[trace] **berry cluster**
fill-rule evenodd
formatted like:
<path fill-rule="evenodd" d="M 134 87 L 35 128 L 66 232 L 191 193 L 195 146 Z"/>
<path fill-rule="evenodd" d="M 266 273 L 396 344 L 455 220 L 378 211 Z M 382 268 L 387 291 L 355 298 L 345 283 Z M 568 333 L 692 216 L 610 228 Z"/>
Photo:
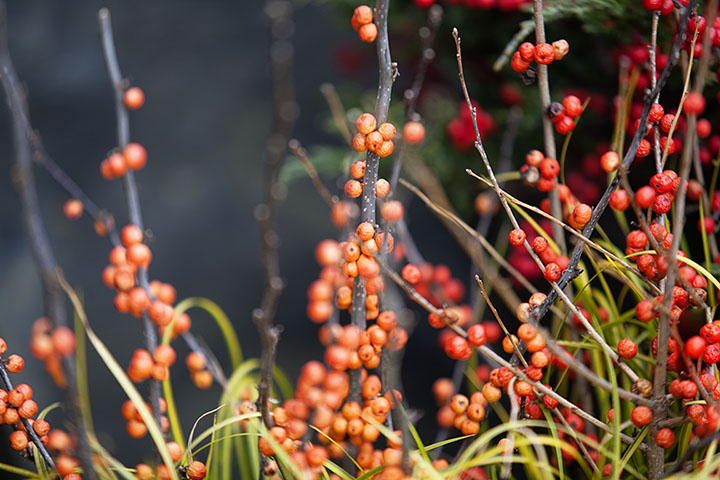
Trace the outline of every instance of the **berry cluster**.
<path fill-rule="evenodd" d="M 75 337 L 74 333 L 70 328 L 63 326 L 53 327 L 50 321 L 46 318 L 42 317 L 37 319 L 33 324 L 31 332 L 30 351 L 37 358 L 45 362 L 46 369 L 55 383 L 61 387 L 65 387 L 66 383 L 65 377 L 60 357 L 72 355 L 75 349 Z"/>
<path fill-rule="evenodd" d="M 549 105 L 547 113 L 553 124 L 557 132 L 565 136 L 575 128 L 575 119 L 581 115 L 583 111 L 583 104 L 577 96 L 573 95 L 569 95 L 563 98 L 562 102 L 554 102 Z"/>
<path fill-rule="evenodd" d="M 145 149 L 141 144 L 132 142 L 127 144 L 121 152 L 116 151 L 112 153 L 100 163 L 100 169 L 101 175 L 107 180 L 111 180 L 121 178 L 128 170 L 135 171 L 143 169 L 147 162 L 147 153 Z"/>
<path fill-rule="evenodd" d="M 347 374 L 341 371 L 328 369 L 320 362 L 310 361 L 304 365 L 297 383 L 295 398 L 289 399 L 271 411 L 275 426 L 268 431 L 272 441 L 266 437 L 259 439 L 259 449 L 263 455 L 270 456 L 275 454 L 275 444 L 286 451 L 309 479 L 320 478 L 322 474 L 322 464 L 329 458 L 339 458 L 344 456 L 348 441 L 358 448 L 357 462 L 363 469 L 372 469 L 384 464 L 393 472 L 402 459 L 401 448 L 400 431 L 394 432 L 395 437 L 388 438 L 388 448 L 376 450 L 373 444 L 380 438 L 380 431 L 373 423 L 384 423 L 395 401 L 401 398 L 398 391 L 388 391 L 382 395 L 382 384 L 378 376 L 369 374 L 362 369 L 362 403 L 347 400 L 350 388 Z M 308 429 L 308 422 L 318 429 L 317 444 L 303 441 Z M 252 411 L 255 404 L 249 404 L 241 412 Z"/>
<path fill-rule="evenodd" d="M 373 12 L 372 8 L 366 5 L 359 5 L 354 11 L 351 19 L 351 23 L 354 29 L 356 30 L 361 41 L 370 43 L 374 42 L 377 36 L 378 32 L 377 26 L 373 22 Z"/>
<path fill-rule="evenodd" d="M 535 45 L 530 42 L 524 42 L 519 45 L 518 50 L 513 53 L 511 64 L 511 68 L 517 72 L 522 73 L 528 69 L 533 61 L 539 64 L 547 65 L 556 60 L 561 60 L 566 56 L 569 51 L 569 45 L 566 40 L 562 39 L 556 41 L 551 44 L 547 43 L 542 43 Z"/>

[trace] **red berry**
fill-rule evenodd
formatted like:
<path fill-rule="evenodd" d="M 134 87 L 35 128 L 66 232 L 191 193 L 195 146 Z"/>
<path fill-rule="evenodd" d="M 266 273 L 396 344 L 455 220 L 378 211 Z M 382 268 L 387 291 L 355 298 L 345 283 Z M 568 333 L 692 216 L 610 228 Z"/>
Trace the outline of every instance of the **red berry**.
<path fill-rule="evenodd" d="M 516 228 L 511 231 L 508 236 L 510 244 L 514 246 L 518 246 L 522 245 L 525 241 L 526 235 L 525 231 L 519 228 Z"/>
<path fill-rule="evenodd" d="M 467 339 L 473 346 L 477 347 L 481 346 L 485 344 L 487 339 L 485 328 L 480 324 L 475 324 L 468 328 L 467 335 Z"/>
<path fill-rule="evenodd" d="M 652 419 L 652 412 L 650 408 L 646 406 L 637 406 L 632 410 L 631 415 L 631 419 L 634 425 L 641 427 L 649 424 Z"/>
<path fill-rule="evenodd" d="M 704 111 L 706 103 L 705 99 L 701 93 L 697 92 L 690 92 L 685 99 L 684 105 L 683 107 L 686 113 L 689 114 L 700 115 Z"/>
<path fill-rule="evenodd" d="M 552 262 L 545 265 L 544 275 L 545 279 L 551 282 L 557 281 L 561 277 L 562 272 L 558 264 Z"/>
<path fill-rule="evenodd" d="M 552 45 L 547 43 L 541 43 L 535 46 L 534 58 L 537 63 L 546 65 L 552 62 L 555 58 L 555 54 L 554 49 Z"/>
<path fill-rule="evenodd" d="M 712 364 L 717 363 L 720 359 L 720 346 L 716 343 L 711 343 L 713 344 L 707 345 L 703 353 L 703 360 L 705 363 Z"/>
<path fill-rule="evenodd" d="M 555 159 L 551 158 L 544 158 L 540 164 L 539 168 L 541 175 L 547 179 L 553 179 L 558 176 L 560 169 L 559 163 Z"/>
<path fill-rule="evenodd" d="M 622 358 L 629 359 L 635 357 L 638 351 L 637 345 L 631 340 L 627 338 L 622 338 L 618 343 L 617 347 L 618 353 Z"/>
<path fill-rule="evenodd" d="M 602 155 L 600 159 L 601 167 L 606 173 L 610 173 L 614 171 L 619 167 L 620 161 L 619 157 L 617 153 L 613 151 L 608 151 Z"/>
<path fill-rule="evenodd" d="M 655 199 L 653 203 L 652 208 L 654 212 L 660 215 L 664 214 L 670 211 L 672 202 L 667 194 L 659 194 Z"/>
<path fill-rule="evenodd" d="M 609 206 L 615 210 L 622 211 L 626 210 L 630 205 L 630 199 L 629 195 L 626 190 L 620 189 L 615 191 L 610 195 L 609 202 Z"/>
<path fill-rule="evenodd" d="M 635 200 L 639 207 L 643 209 L 649 208 L 653 203 L 656 197 L 656 193 L 654 189 L 650 186 L 646 185 L 637 190 L 635 194 Z"/>
<path fill-rule="evenodd" d="M 532 43 L 528 42 L 523 42 L 518 48 L 519 54 L 522 60 L 529 63 L 535 60 L 535 47 Z"/>
<path fill-rule="evenodd" d="M 582 103 L 578 97 L 573 95 L 569 95 L 564 98 L 562 103 L 566 114 L 573 118 L 579 116 L 582 112 Z"/>
<path fill-rule="evenodd" d="M 664 108 L 658 103 L 654 103 L 651 107 L 649 113 L 648 120 L 652 123 L 658 122 L 663 118 L 664 112 Z"/>
<path fill-rule="evenodd" d="M 640 143 L 636 152 L 636 157 L 641 158 L 645 157 L 649 155 L 651 149 L 651 145 L 649 141 L 645 139 L 641 139 Z"/>
<path fill-rule="evenodd" d="M 401 275 L 403 279 L 412 285 L 419 283 L 422 279 L 422 272 L 418 267 L 413 264 L 406 264 L 401 271 Z"/>
<path fill-rule="evenodd" d="M 670 428 L 663 428 L 657 432 L 656 437 L 656 441 L 657 445 L 665 449 L 672 448 L 675 442 L 675 435 Z"/>

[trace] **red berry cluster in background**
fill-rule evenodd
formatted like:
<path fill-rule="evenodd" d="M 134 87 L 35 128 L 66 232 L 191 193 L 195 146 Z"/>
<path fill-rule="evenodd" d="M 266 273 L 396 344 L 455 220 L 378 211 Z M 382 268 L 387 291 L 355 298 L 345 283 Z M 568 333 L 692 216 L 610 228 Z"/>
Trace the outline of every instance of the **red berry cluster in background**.
<path fill-rule="evenodd" d="M 529 4 L 532 3 L 532 0 L 441 0 L 441 3 L 436 0 L 413 0 L 413 3 L 420 8 L 428 8 L 436 3 L 459 4 L 471 8 L 486 9 L 497 9 L 503 12 L 509 12 L 516 11 Z"/>
<path fill-rule="evenodd" d="M 466 151 L 472 147 L 475 143 L 476 139 L 472 115 L 466 103 L 462 102 L 459 106 L 458 116 L 453 119 L 447 124 L 446 131 L 454 148 L 459 151 Z M 478 130 L 482 138 L 486 138 L 494 133 L 497 128 L 496 122 L 490 114 L 482 109 L 478 103 L 473 101 L 472 104 L 476 111 L 476 118 Z"/>

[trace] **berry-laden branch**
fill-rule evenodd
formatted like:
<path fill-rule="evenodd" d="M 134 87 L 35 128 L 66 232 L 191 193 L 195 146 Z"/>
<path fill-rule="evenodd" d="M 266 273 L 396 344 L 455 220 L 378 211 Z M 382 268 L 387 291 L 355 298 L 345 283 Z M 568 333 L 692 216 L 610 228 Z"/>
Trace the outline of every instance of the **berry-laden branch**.
<path fill-rule="evenodd" d="M 374 22 L 377 28 L 376 49 L 378 60 L 379 78 L 374 115 L 378 125 L 386 122 L 391 98 L 392 88 L 396 72 L 396 67 L 391 60 L 388 33 L 388 18 L 389 0 L 377 0 L 374 15 Z M 374 226 L 376 222 L 376 187 L 380 158 L 378 154 L 368 150 L 362 187 L 363 191 L 361 197 L 361 222 L 367 222 Z M 366 295 L 363 278 L 359 275 L 354 279 L 351 318 L 351 322 L 362 330 L 366 330 L 366 313 L 365 309 Z M 360 370 L 352 370 L 350 374 L 350 399 L 357 402 L 360 398 L 361 380 Z"/>
<path fill-rule="evenodd" d="M 458 31 L 455 27 L 452 32 L 455 41 L 456 49 L 456 56 L 458 67 L 458 74 L 462 90 L 471 115 L 476 140 L 475 146 L 481 157 L 492 183 L 492 187 L 500 200 L 501 204 L 514 228 L 519 229 L 519 224 L 510 207 L 502 189 L 499 185 L 482 142 L 478 127 L 476 111 L 471 102 L 467 86 L 465 81 L 462 57 L 461 40 Z M 552 291 L 556 293 L 579 320 L 588 333 L 618 365 L 631 381 L 635 382 L 640 378 L 627 364 L 623 362 L 618 355 L 606 342 L 603 338 L 592 326 L 589 321 L 556 282 L 551 281 Z M 525 238 L 522 245 L 540 270 L 544 271 L 544 266 L 537 254 Z M 580 243 L 578 246 L 582 252 L 583 244 Z"/>
<path fill-rule="evenodd" d="M 15 164 L 13 172 L 13 182 L 20 201 L 22 218 L 43 289 L 44 305 L 45 312 L 55 326 L 67 326 L 67 312 L 62 290 L 57 281 L 55 273 L 57 265 L 42 217 L 32 167 L 32 149 L 30 141 L 32 134 L 27 107 L 17 74 L 10 55 L 5 3 L 0 1 L 0 77 L 12 117 L 15 154 Z M 66 391 L 66 407 L 69 411 L 72 431 L 78 435 L 78 457 L 89 479 L 97 479 L 93 466 L 86 426 L 82 415 L 74 360 L 74 356 L 63 356 L 63 363 L 68 387 Z M 52 460 L 39 442 L 34 438 L 48 464 L 54 467 Z M 3 367 L 4 382 L 10 382 Z"/>
<path fill-rule="evenodd" d="M 548 74 L 548 66 L 544 64 L 537 64 L 537 74 L 538 86 L 540 97 L 544 144 L 545 151 L 549 157 L 556 158 L 556 148 L 552 123 L 547 113 L 551 103 L 551 99 Z M 543 6 L 543 0 L 533 0 L 533 6 L 536 44 L 538 45 L 546 43 Z M 559 219 L 562 218 L 562 208 L 559 197 L 557 182 L 550 192 L 551 213 L 554 217 Z M 566 254 L 567 249 L 563 232 L 559 225 L 553 224 L 553 237 L 560 247 L 562 254 Z"/>
<path fill-rule="evenodd" d="M 38 436 L 29 419 L 21 416 L 20 420 L 25 428 L 27 434 L 38 449 L 45 462 L 50 468 L 55 469 L 55 463 L 47 450 Z M 0 380 L 6 392 L 11 392 L 14 388 L 4 361 L 0 361 Z M 89 479 L 92 475 L 87 475 Z M 94 470 L 91 470 L 94 475 Z"/>
<path fill-rule="evenodd" d="M 273 321 L 284 282 L 280 275 L 278 251 L 278 236 L 275 229 L 277 206 L 283 195 L 278 178 L 280 169 L 286 154 L 289 138 L 297 113 L 292 78 L 293 48 L 288 38 L 293 28 L 291 15 L 292 7 L 288 1 L 267 1 L 265 8 L 272 38 L 270 48 L 273 97 L 273 122 L 271 134 L 266 147 L 264 193 L 263 203 L 256 207 L 255 214 L 260 230 L 265 287 L 260 307 L 253 311 L 253 319 L 257 327 L 260 338 L 262 353 L 261 375 L 258 387 L 259 397 L 259 406 L 264 424 L 270 429 L 274 424 L 268 406 L 273 368 L 281 327 L 273 325 Z"/>
<path fill-rule="evenodd" d="M 688 4 L 683 10 L 678 23 L 678 33 L 674 42 L 665 67 L 655 87 L 645 99 L 639 125 L 646 125 L 651 107 L 659 93 L 664 87 L 671 71 L 678 58 L 680 49 L 683 42 L 690 13 L 694 6 L 694 0 L 690 0 Z M 582 230 L 583 237 L 590 238 L 600 218 L 609 204 L 610 195 L 616 190 L 620 177 L 616 175 L 607 188 L 593 210 L 591 218 Z M 559 288 L 563 288 L 579 274 L 577 267 L 585 245 L 581 241 L 574 248 L 567 268 L 556 282 Z M 549 292 L 544 302 L 540 305 L 531 309 L 530 314 L 530 321 L 537 324 L 545 315 L 558 296 L 557 289 Z M 640 127 L 636 132 L 622 162 L 625 168 L 629 168 L 636 154 L 644 133 Z"/>
<path fill-rule="evenodd" d="M 127 84 L 121 73 L 114 43 L 111 17 L 108 9 L 102 8 L 98 14 L 101 41 L 106 65 L 115 95 L 117 125 L 118 147 L 122 149 L 128 144 L 130 139 L 128 111 L 123 101 L 123 97 Z M 123 177 L 123 188 L 125 193 L 130 221 L 134 225 L 143 231 L 143 223 L 138 192 L 134 177 L 134 172 L 128 168 Z M 156 332 L 147 312 L 143 312 L 143 333 L 146 347 L 149 352 L 153 352 L 158 344 Z M 161 425 L 160 398 L 160 383 L 151 378 L 149 386 L 149 393 L 152 410 L 157 423 Z M 137 270 L 138 284 L 150 295 L 147 269 L 140 266 Z"/>

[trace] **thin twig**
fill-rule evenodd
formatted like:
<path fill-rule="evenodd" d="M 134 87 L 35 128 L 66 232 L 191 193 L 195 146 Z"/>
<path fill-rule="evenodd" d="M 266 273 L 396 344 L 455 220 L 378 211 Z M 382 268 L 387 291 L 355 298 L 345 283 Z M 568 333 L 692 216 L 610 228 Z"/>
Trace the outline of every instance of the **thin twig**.
<path fill-rule="evenodd" d="M 350 146 L 352 139 L 352 134 L 348 126 L 344 109 L 338 94 L 333 84 L 331 83 L 323 83 L 320 87 L 320 91 L 327 103 L 333 117 L 333 119 L 345 142 Z"/>
<path fill-rule="evenodd" d="M 322 181 L 317 171 L 312 162 L 307 155 L 307 151 L 305 149 L 297 139 L 291 139 L 288 143 L 288 147 L 291 153 L 297 157 L 301 162 L 313 185 L 328 206 L 332 208 L 333 206 L 338 200 L 336 196 L 331 195 L 329 191 Z"/>
<path fill-rule="evenodd" d="M 273 324 L 278 303 L 284 284 L 280 271 L 278 252 L 278 237 L 275 227 L 278 202 L 283 199 L 278 177 L 287 149 L 289 137 L 295 121 L 297 108 L 295 101 L 292 77 L 293 49 L 288 37 L 293 28 L 292 23 L 292 3 L 282 0 L 269 0 L 265 6 L 265 14 L 268 19 L 271 35 L 270 57 L 272 68 L 273 110 L 273 122 L 272 131 L 266 147 L 264 193 L 263 203 L 258 206 L 255 211 L 260 230 L 265 287 L 260 307 L 253 310 L 253 320 L 257 327 L 261 345 L 261 373 L 258 386 L 259 397 L 258 402 L 263 421 L 267 428 L 271 428 L 274 424 L 268 405 L 277 345 L 282 328 Z"/>
<path fill-rule="evenodd" d="M 505 325 L 491 301 L 484 286 L 483 281 L 476 274 L 475 279 L 479 287 L 483 297 L 487 303 L 493 314 L 510 342 L 517 357 L 526 369 L 528 365 L 522 354 L 519 350 L 517 343 L 512 337 L 512 336 Z"/>
<path fill-rule="evenodd" d="M 123 102 L 123 94 L 128 84 L 121 74 L 114 43 L 111 18 L 109 10 L 103 7 L 98 14 L 102 47 L 106 65 L 114 91 L 117 122 L 118 147 L 122 149 L 128 144 L 130 139 L 128 111 Z M 129 168 L 123 177 L 123 188 L 125 193 L 130 221 L 142 231 L 144 227 L 141 213 L 138 190 L 134 178 L 134 172 Z M 143 333 L 146 347 L 148 351 L 153 352 L 158 343 L 155 328 L 147 313 L 143 312 Z M 151 379 L 149 383 L 149 393 L 151 406 L 156 422 L 160 425 L 160 383 Z M 139 267 L 136 274 L 140 286 L 150 294 L 147 269 Z"/>
<path fill-rule="evenodd" d="M 541 116 L 542 120 L 544 147 L 546 156 L 553 158 L 557 158 L 556 153 L 556 148 L 554 136 L 554 128 L 550 119 L 547 113 L 551 103 L 551 99 L 549 83 L 548 65 L 542 64 L 537 64 L 537 81 L 540 98 Z M 543 0 L 533 0 L 533 7 L 536 44 L 546 43 L 543 7 Z M 562 207 L 559 198 L 557 182 L 549 193 L 551 210 L 552 215 L 556 218 L 562 219 Z M 563 255 L 567 254 L 567 249 L 564 236 L 561 228 L 557 225 L 553 223 L 553 237 L 556 243 L 558 244 Z"/>

